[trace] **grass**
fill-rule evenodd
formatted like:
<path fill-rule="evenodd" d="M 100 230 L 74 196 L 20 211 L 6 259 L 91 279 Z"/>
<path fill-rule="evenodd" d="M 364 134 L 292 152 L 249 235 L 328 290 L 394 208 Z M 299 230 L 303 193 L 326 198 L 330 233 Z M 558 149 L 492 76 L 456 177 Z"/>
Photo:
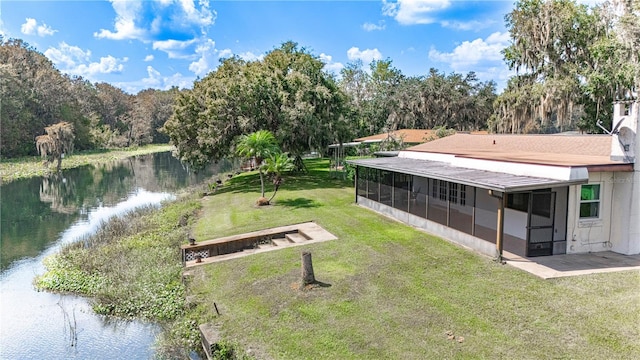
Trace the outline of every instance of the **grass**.
<path fill-rule="evenodd" d="M 133 212 L 123 217 L 117 217 L 104 224 L 96 234 L 82 241 L 67 246 L 60 252 L 45 259 L 46 272 L 34 280 L 36 288 L 56 292 L 71 292 L 92 298 L 92 306 L 95 313 L 126 318 L 136 318 L 157 322 L 166 330 L 163 341 L 157 349 L 159 356 L 164 355 L 170 358 L 185 357 L 188 351 L 183 350 L 198 347 L 197 322 L 186 314 L 185 289 L 182 280 L 182 265 L 179 245 L 187 236 L 188 225 L 193 221 L 193 217 L 201 203 L 192 197 L 187 197 L 165 205 L 159 210 L 144 208 Z"/>
<path fill-rule="evenodd" d="M 640 294 L 640 272 L 634 271 L 545 280 L 471 252 L 354 204 L 354 191 L 351 183 L 329 178 L 327 161 L 313 160 L 307 162 L 309 173 L 287 179 L 270 207 L 257 207 L 253 204 L 259 196 L 259 181 L 256 173 L 245 173 L 230 180 L 213 195 L 203 198 L 201 212 L 192 231 L 198 241 L 266 228 L 313 220 L 337 236 L 338 240 L 259 254 L 197 268 L 186 292 L 198 300 L 189 311 L 189 318 L 220 325 L 225 338 L 236 342 L 259 358 L 290 359 L 349 359 L 504 358 L 535 359 L 542 358 L 621 359 L 640 358 Z M 300 291 L 300 254 L 303 249 L 312 251 L 316 279 L 330 286 Z M 213 309 L 212 302 L 217 304 L 220 316 Z"/>
<path fill-rule="evenodd" d="M 133 156 L 147 154 L 157 152 L 169 151 L 173 149 L 172 145 L 156 144 L 124 149 L 106 150 L 98 150 L 75 153 L 67 156 L 62 160 L 61 168 L 66 169 L 78 167 L 91 164 L 98 164 Z M 55 164 L 50 164 L 48 168 L 43 165 L 43 161 L 41 157 L 32 156 L 34 157 L 24 157 L 13 159 L 4 159 L 0 160 L 0 172 L 2 183 L 7 183 L 19 179 L 45 175 L 52 170 L 55 171 Z"/>
<path fill-rule="evenodd" d="M 308 160 L 309 173 L 288 177 L 271 206 L 259 207 L 253 205 L 260 194 L 258 174 L 246 172 L 227 181 L 211 195 L 200 198 L 190 197 L 168 204 L 158 211 L 141 211 L 124 219 L 114 219 L 87 242 L 66 247 L 61 253 L 46 260 L 48 272 L 36 281 L 38 287 L 54 291 L 73 292 L 94 298 L 94 309 L 101 314 L 148 319 L 160 323 L 164 330 L 158 349 L 158 357 L 187 358 L 189 348 L 199 352 L 197 324 L 211 322 L 219 326 L 224 337 L 219 356 L 245 359 L 242 349 L 259 359 L 471 359 L 492 358 L 625 359 L 640 358 L 640 294 L 640 272 L 634 271 L 545 280 L 466 250 L 354 204 L 354 191 L 351 182 L 331 178 L 325 160 Z M 340 239 L 332 241 L 263 253 L 195 268 L 186 286 L 182 281 L 179 247 L 189 230 L 197 241 L 311 220 L 315 221 Z M 301 250 L 311 250 L 316 277 L 325 286 L 299 290 Z"/>

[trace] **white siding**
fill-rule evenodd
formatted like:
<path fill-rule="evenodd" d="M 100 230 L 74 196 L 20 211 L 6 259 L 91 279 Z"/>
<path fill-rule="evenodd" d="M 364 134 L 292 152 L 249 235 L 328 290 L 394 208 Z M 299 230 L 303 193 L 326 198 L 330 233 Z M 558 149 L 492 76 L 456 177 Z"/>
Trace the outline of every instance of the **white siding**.
<path fill-rule="evenodd" d="M 612 250 L 616 252 L 628 255 L 640 253 L 640 234 L 638 230 L 640 222 L 640 213 L 638 212 L 640 200 L 638 193 L 640 189 L 640 184 L 637 183 L 640 178 L 636 173 L 634 181 L 634 173 L 614 173 L 613 180 L 613 203 L 616 204 L 612 209 L 611 220 L 611 234 Z"/>
<path fill-rule="evenodd" d="M 570 186 L 569 193 L 568 215 L 567 220 L 568 227 L 567 232 L 567 253 L 582 253 L 612 250 L 613 244 L 611 240 L 611 221 L 613 186 L 613 172 L 600 172 L 589 174 L 589 184 L 600 184 L 600 201 L 599 218 L 595 219 L 579 219 L 581 185 Z"/>

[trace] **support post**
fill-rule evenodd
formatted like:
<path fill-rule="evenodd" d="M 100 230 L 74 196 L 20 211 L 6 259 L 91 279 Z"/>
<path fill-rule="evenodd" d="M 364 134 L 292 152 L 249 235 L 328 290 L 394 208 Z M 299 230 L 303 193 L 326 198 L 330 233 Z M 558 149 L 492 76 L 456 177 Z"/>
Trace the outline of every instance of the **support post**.
<path fill-rule="evenodd" d="M 499 200 L 500 204 L 498 208 L 497 215 L 497 226 L 496 243 L 497 261 L 502 263 L 503 257 L 504 230 L 504 217 L 506 201 L 507 200 L 506 193 L 503 193 Z"/>

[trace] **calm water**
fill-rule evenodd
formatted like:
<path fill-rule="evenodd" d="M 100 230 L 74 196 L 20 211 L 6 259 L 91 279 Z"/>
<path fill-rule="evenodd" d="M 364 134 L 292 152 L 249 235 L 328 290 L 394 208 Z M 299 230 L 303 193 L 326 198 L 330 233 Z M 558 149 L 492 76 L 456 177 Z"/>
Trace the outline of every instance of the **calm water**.
<path fill-rule="evenodd" d="M 35 291 L 32 284 L 34 277 L 44 272 L 42 261 L 45 257 L 58 251 L 62 245 L 79 240 L 97 229 L 103 221 L 142 206 L 159 206 L 163 200 L 171 198 L 176 191 L 206 179 L 217 173 L 231 170 L 230 163 L 220 163 L 196 174 L 188 171 L 169 153 L 157 153 L 128 159 L 96 167 L 91 166 L 65 171 L 59 176 L 47 178 L 35 178 L 12 182 L 1 187 L 0 232 L 0 359 L 148 359 L 154 356 L 153 344 L 160 329 L 153 324 L 102 317 L 93 313 L 87 300 L 80 297 Z"/>

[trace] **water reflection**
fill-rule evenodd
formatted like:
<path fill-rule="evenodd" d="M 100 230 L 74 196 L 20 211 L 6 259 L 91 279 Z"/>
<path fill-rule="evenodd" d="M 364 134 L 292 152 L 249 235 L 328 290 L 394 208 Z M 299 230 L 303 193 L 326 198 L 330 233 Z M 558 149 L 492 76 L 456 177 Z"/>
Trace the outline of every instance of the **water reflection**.
<path fill-rule="evenodd" d="M 42 178 L 27 179 L 3 185 L 1 189 L 2 199 L 0 206 L 1 221 L 0 234 L 2 241 L 0 249 L 0 270 L 4 271 L 15 261 L 22 258 L 34 257 L 57 240 L 58 235 L 78 219 L 85 219 L 90 209 L 102 206 L 111 206 L 121 201 L 137 189 L 143 189 L 150 192 L 173 192 L 186 186 L 194 184 L 217 173 L 231 171 L 233 164 L 225 160 L 197 173 L 192 172 L 168 152 L 130 158 L 97 166 L 89 166 L 67 170 L 58 175 Z"/>
<path fill-rule="evenodd" d="M 33 278 L 45 271 L 41 260 L 59 250 L 64 244 L 77 241 L 96 231 L 102 222 L 113 216 L 119 215 L 141 206 L 158 205 L 175 191 L 222 172 L 231 171 L 232 163 L 222 162 L 196 174 L 190 171 L 168 153 L 136 157 L 100 166 L 90 166 L 64 171 L 61 175 L 17 181 L 2 186 L 1 216 L 0 329 L 0 358 L 23 359 L 43 358 L 52 359 L 124 359 L 153 357 L 153 341 L 159 330 L 154 324 L 109 319 L 94 314 L 85 298 L 35 291 L 32 285 Z"/>
<path fill-rule="evenodd" d="M 0 342 L 0 359 L 35 359 L 46 353 L 46 359 L 84 359 L 143 358 L 150 358 L 153 354 L 152 344 L 158 329 L 154 324 L 131 321 L 115 321 L 94 314 L 87 300 L 77 296 L 38 292 L 33 289 L 32 282 L 35 276 L 44 272 L 42 261 L 45 257 L 58 251 L 66 244 L 78 241 L 95 232 L 102 223 L 115 216 L 121 215 L 143 206 L 159 206 L 161 202 L 172 197 L 171 193 L 156 193 L 138 189 L 125 200 L 113 206 L 100 206 L 89 210 L 85 219 L 79 220 L 67 228 L 60 236 L 57 242 L 34 259 L 23 259 L 2 274 L 0 285 L 2 300 L 0 304 L 1 329 L 2 335 Z M 121 351 L 122 356 L 112 353 L 112 351 Z"/>

